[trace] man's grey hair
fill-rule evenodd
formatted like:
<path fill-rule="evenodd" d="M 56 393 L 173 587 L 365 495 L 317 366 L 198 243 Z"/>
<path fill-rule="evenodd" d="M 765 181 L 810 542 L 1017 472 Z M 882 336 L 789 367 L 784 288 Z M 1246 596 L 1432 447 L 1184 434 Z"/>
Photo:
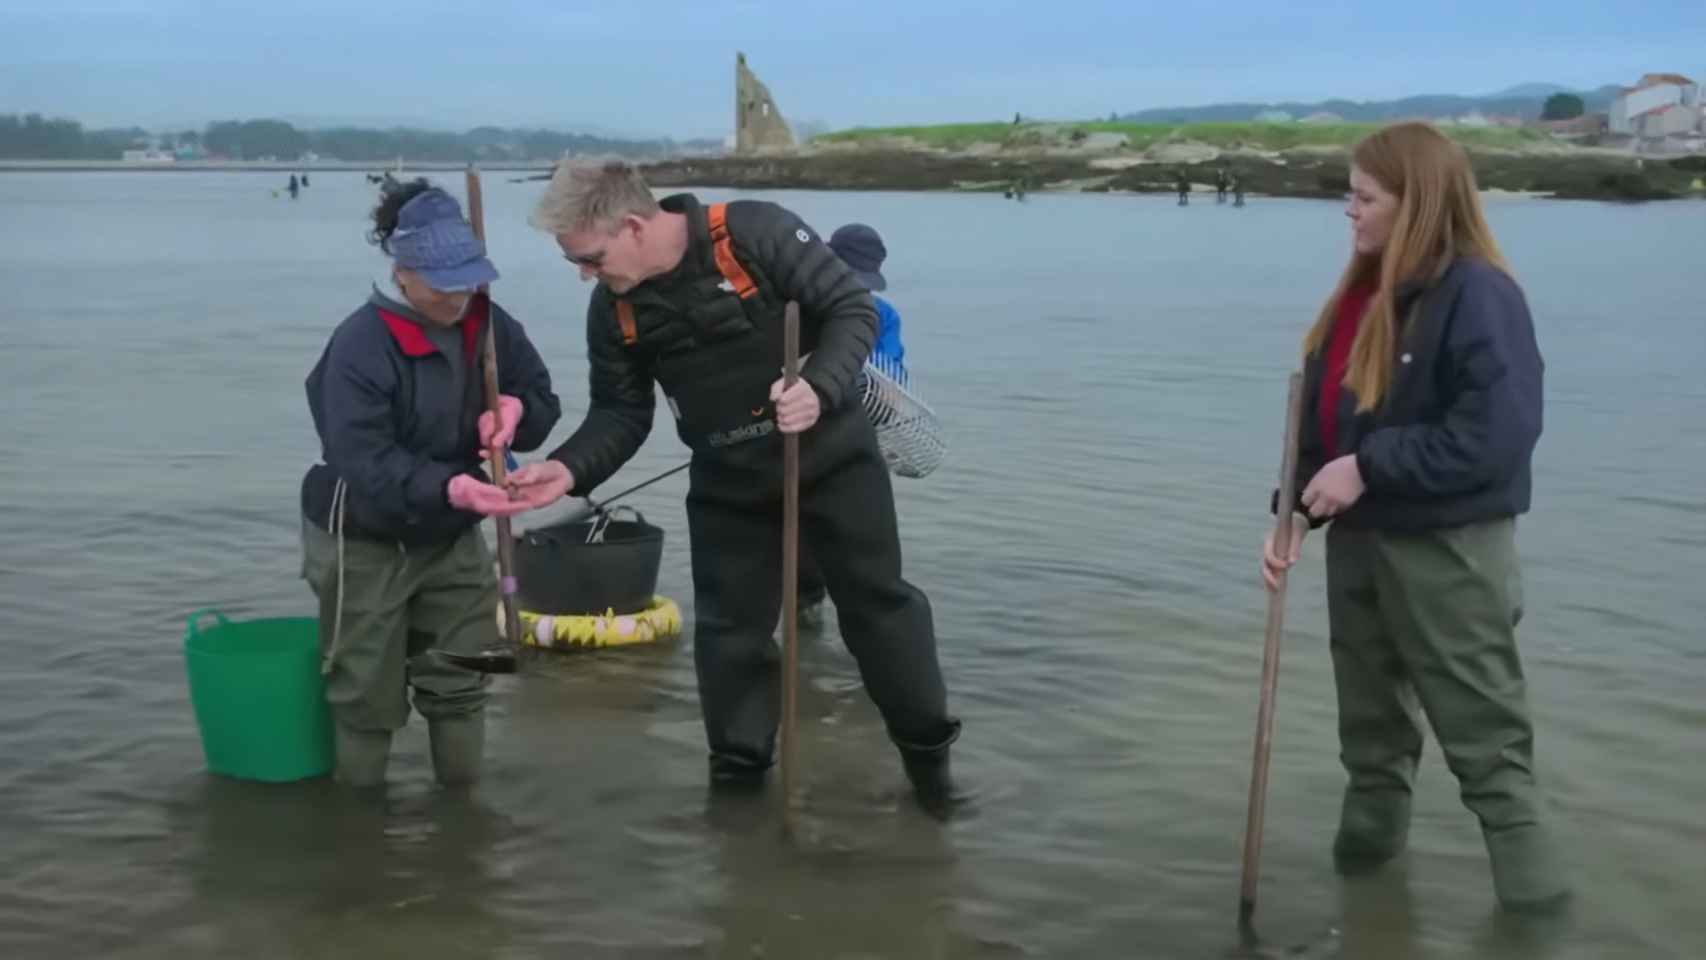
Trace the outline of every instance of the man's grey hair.
<path fill-rule="evenodd" d="M 598 227 L 608 229 L 629 214 L 647 218 L 655 215 L 660 208 L 648 185 L 635 167 L 625 161 L 613 161 L 595 165 L 573 165 L 565 158 L 555 169 L 529 220 L 534 227 L 552 234 L 576 232 Z"/>

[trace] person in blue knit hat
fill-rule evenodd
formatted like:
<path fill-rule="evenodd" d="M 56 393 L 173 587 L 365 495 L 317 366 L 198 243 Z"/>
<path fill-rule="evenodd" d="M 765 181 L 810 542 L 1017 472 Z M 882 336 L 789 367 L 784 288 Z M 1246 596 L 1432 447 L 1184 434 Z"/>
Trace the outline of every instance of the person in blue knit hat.
<path fill-rule="evenodd" d="M 870 359 L 880 369 L 904 385 L 907 379 L 904 362 L 905 350 L 901 337 L 901 318 L 894 306 L 879 293 L 889 286 L 881 271 L 887 256 L 886 246 L 877 230 L 863 223 L 849 223 L 835 230 L 826 244 L 850 267 L 858 281 L 870 291 L 878 313 L 879 329 Z M 802 626 L 820 628 L 824 620 L 823 603 L 827 596 L 827 589 L 816 563 L 803 547 L 799 556 L 798 579 L 798 613 Z"/>
<path fill-rule="evenodd" d="M 886 246 L 876 229 L 861 223 L 851 223 L 838 228 L 831 236 L 827 244 L 853 271 L 857 279 L 872 293 L 879 314 L 879 334 L 871 356 L 882 365 L 885 360 L 892 368 L 904 374 L 904 348 L 901 338 L 901 318 L 894 306 L 880 294 L 889 285 L 880 270 L 887 257 Z"/>

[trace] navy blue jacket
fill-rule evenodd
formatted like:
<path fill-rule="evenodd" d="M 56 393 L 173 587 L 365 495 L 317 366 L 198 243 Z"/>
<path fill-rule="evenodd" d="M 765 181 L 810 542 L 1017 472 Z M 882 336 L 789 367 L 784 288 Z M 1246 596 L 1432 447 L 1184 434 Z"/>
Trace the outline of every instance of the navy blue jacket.
<path fill-rule="evenodd" d="M 338 326 L 306 381 L 307 400 L 321 444 L 323 461 L 310 468 L 302 483 L 302 508 L 308 521 L 326 527 L 336 479 L 347 481 L 345 528 L 347 535 L 418 545 L 450 541 L 481 521 L 482 516 L 451 507 L 446 496 L 450 479 L 464 472 L 488 481 L 479 453 L 478 416 L 485 408 L 481 352 L 488 309 L 495 327 L 500 392 L 521 399 L 525 410 L 510 448 L 524 453 L 541 447 L 561 415 L 547 370 L 520 323 L 481 295 L 463 324 L 465 359 L 472 365 L 461 396 L 453 396 L 450 360 L 422 333 L 420 317 L 377 293 Z"/>
<path fill-rule="evenodd" d="M 1483 259 L 1459 258 L 1430 283 L 1414 283 L 1398 288 L 1396 308 L 1409 318 L 1397 347 L 1394 380 L 1381 404 L 1368 413 L 1356 414 L 1356 398 L 1347 388 L 1340 393 L 1338 453 L 1354 452 L 1367 490 L 1336 522 L 1390 531 L 1418 531 L 1517 516 L 1531 507 L 1531 456 L 1542 431 L 1543 365 L 1525 296 L 1513 279 Z M 1304 372 L 1304 417 L 1301 429 L 1296 487 L 1299 498 L 1311 477 L 1334 456 L 1319 436 L 1318 404 L 1325 356 L 1324 348 L 1306 360 Z"/>

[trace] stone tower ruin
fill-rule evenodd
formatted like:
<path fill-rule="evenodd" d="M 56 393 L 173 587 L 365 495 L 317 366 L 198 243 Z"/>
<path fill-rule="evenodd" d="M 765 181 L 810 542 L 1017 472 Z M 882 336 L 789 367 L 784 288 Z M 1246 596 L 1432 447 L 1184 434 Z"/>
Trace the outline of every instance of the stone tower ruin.
<path fill-rule="evenodd" d="M 736 69 L 736 130 L 735 153 L 741 155 L 792 150 L 795 145 L 794 136 L 765 85 L 751 72 L 746 63 L 744 53 L 737 52 Z"/>

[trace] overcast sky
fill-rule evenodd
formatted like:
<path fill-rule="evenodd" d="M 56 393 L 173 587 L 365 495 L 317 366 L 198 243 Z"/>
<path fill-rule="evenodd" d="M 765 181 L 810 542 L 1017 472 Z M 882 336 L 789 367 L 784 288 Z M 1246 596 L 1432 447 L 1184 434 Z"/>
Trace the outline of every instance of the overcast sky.
<path fill-rule="evenodd" d="M 1644 71 L 1706 74 L 1706 2 L 1696 0 L 1500 2 L 1362 3 L 1255 0 L 1155 3 L 1138 0 L 984 0 L 719 0 L 585 3 L 578 0 L 494 0 L 456 4 L 362 0 L 220 3 L 185 0 L 0 0 L 0 112 L 43 112 L 95 125 L 201 126 L 212 120 L 279 117 L 302 123 L 412 124 L 458 130 L 487 123 L 639 135 L 722 136 L 732 129 L 733 60 L 741 49 L 790 119 L 833 127 L 998 119 L 1018 111 L 1038 117 L 1083 118 L 1146 108 L 1238 100 L 1386 99 L 1421 93 L 1486 94 L 1531 81 L 1587 88 L 1634 81 Z"/>

